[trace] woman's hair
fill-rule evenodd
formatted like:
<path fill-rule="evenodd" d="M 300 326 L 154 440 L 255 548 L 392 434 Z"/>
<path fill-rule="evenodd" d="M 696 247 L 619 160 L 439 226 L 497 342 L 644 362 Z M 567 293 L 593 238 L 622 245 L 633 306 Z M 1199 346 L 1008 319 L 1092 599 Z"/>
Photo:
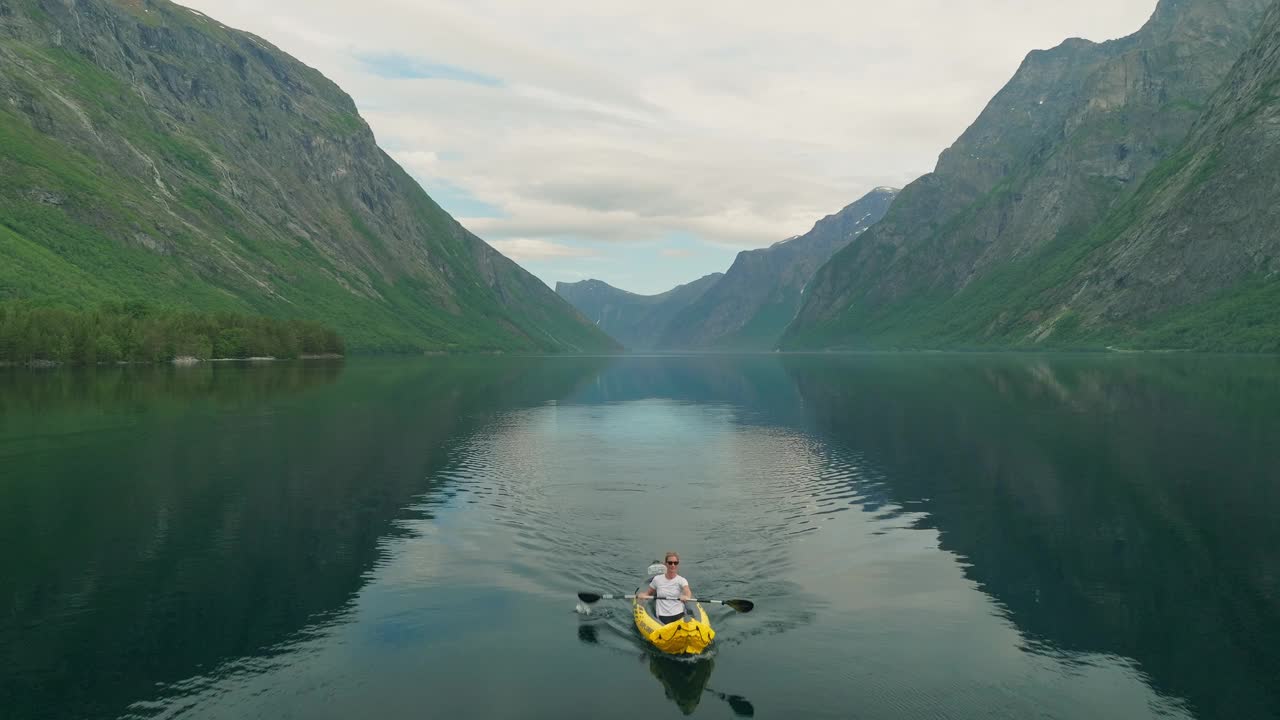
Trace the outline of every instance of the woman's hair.
<path fill-rule="evenodd" d="M 679 560 L 680 558 L 679 554 L 673 551 L 669 551 L 664 554 L 663 558 L 664 562 L 668 559 L 673 557 Z"/>

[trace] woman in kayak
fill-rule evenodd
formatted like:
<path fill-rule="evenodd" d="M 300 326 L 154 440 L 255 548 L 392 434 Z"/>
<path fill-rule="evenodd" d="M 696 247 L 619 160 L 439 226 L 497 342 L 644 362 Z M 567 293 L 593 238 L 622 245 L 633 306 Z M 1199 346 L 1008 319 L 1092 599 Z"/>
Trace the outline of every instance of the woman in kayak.
<path fill-rule="evenodd" d="M 656 605 L 657 620 L 664 625 L 680 620 L 684 614 L 683 601 L 693 598 L 688 581 L 677 572 L 680 561 L 678 554 L 673 551 L 665 554 L 665 574 L 656 576 L 650 581 L 649 588 L 637 594 L 637 599 L 647 599 L 657 596 Z"/>

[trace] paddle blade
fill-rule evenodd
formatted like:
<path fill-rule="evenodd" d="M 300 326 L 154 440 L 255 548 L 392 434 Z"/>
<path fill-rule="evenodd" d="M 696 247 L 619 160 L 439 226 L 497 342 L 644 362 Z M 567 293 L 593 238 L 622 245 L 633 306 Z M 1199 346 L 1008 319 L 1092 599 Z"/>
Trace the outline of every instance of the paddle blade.
<path fill-rule="evenodd" d="M 735 716 L 740 717 L 754 717 L 754 707 L 752 703 L 744 697 L 737 695 L 729 695 L 707 688 L 707 692 L 711 693 L 728 703 Z"/>
<path fill-rule="evenodd" d="M 593 593 L 584 592 L 580 592 L 576 594 L 580 600 L 586 603 L 593 603 L 602 599 L 602 595 Z"/>
<path fill-rule="evenodd" d="M 754 608 L 754 604 L 752 601 L 741 599 L 724 600 L 724 604 L 741 613 L 748 613 Z"/>
<path fill-rule="evenodd" d="M 754 706 L 745 698 L 739 695 L 729 695 L 724 697 L 734 714 L 739 717 L 754 717 Z"/>

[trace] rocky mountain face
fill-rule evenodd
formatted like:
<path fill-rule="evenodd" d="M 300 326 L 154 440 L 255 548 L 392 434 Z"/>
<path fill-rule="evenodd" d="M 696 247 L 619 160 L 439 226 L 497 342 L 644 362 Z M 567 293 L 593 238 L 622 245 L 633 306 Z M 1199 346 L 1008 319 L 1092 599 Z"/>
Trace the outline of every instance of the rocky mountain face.
<path fill-rule="evenodd" d="M 1150 175 L 1164 173 L 1218 87 L 1249 44 L 1271 0 L 1161 0 L 1150 20 L 1134 35 L 1100 44 L 1074 38 L 1051 50 L 1033 52 L 967 131 L 940 156 L 936 170 L 905 187 L 884 219 L 819 270 L 806 293 L 805 302 L 782 341 L 786 348 L 989 347 L 1071 343 L 1068 329 L 1082 320 L 1058 309 L 1061 293 L 1081 290 L 1072 280 L 1076 261 L 1095 241 L 1104 220 L 1129 207 Z M 1149 317 L 1196 299 L 1173 289 L 1145 310 Z"/>
<path fill-rule="evenodd" d="M 262 40 L 163 0 L 0 0 L 0 256 L 0 297 L 81 307 L 108 300 L 137 300 L 172 306 L 318 319 L 340 330 L 354 350 L 597 350 L 616 345 L 544 284 L 460 226 L 379 148 L 350 98 L 328 79 Z"/>
<path fill-rule="evenodd" d="M 772 247 L 740 252 L 723 278 L 675 316 L 659 342 L 662 347 L 677 349 L 708 348 L 746 350 L 772 350 L 799 308 L 805 287 L 816 271 L 836 253 L 882 219 L 899 191 L 895 188 L 879 187 L 837 213 L 819 220 L 806 234 L 776 243 Z"/>
<path fill-rule="evenodd" d="M 1041 304 L 1069 337 L 1084 341 L 1121 336 L 1141 347 L 1280 352 L 1280 6 L 1277 2 L 1262 20 L 1258 35 L 1219 88 L 1181 150 L 1152 173 L 1134 198 L 1111 214 L 1095 233 L 1080 260 L 1073 265 L 1071 279 L 1045 295 Z"/>
<path fill-rule="evenodd" d="M 557 283 L 556 292 L 628 350 L 641 351 L 656 349 L 673 318 L 712 287 L 723 277 L 723 273 L 714 273 L 661 294 L 649 296 L 634 294 L 593 279 L 572 283 Z"/>

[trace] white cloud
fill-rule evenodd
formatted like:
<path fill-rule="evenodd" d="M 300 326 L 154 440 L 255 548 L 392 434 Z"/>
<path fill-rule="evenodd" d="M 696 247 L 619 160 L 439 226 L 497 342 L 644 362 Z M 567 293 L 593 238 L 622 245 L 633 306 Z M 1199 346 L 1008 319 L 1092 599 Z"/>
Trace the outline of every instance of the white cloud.
<path fill-rule="evenodd" d="M 498 243 L 541 241 L 551 246 L 568 237 L 580 244 L 648 242 L 676 232 L 721 245 L 756 247 L 808 230 L 812 223 L 879 185 L 901 186 L 931 169 L 939 153 L 963 131 L 1031 49 L 1050 47 L 1071 35 L 1100 40 L 1132 33 L 1150 15 L 1156 0 L 1077 0 L 1071 3 L 1028 3 L 1023 0 L 899 0 L 810 0 L 802 4 L 729 0 L 660 4 L 616 1 L 402 0 L 273 0 L 269 15 L 258 0 L 183 0 L 220 21 L 258 34 L 329 76 L 353 96 L 382 146 L 429 189 L 446 185 L 498 210 L 496 217 L 460 218 L 471 230 Z M 440 79 L 379 77 L 365 60 L 372 55 L 401 58 L 494 80 L 493 84 Z M 670 286 L 691 279 L 672 276 Z"/>
<path fill-rule="evenodd" d="M 411 174 L 421 177 L 436 177 L 439 172 L 439 158 L 437 153 L 429 150 L 402 150 L 394 153 L 395 160 Z"/>
<path fill-rule="evenodd" d="M 508 257 L 518 262 L 533 260 L 544 260 L 554 258 L 577 258 L 595 256 L 596 252 L 588 248 L 580 248 L 535 238 L 515 238 L 504 240 L 491 240 L 489 244 Z"/>

